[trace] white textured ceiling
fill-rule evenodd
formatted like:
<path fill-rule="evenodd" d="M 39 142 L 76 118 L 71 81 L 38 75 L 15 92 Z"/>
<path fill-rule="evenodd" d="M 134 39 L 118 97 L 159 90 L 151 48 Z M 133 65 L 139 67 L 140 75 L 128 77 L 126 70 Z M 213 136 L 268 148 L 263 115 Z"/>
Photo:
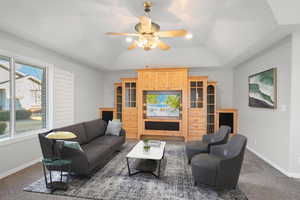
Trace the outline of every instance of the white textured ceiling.
<path fill-rule="evenodd" d="M 193 34 L 193 40 L 187 40 L 183 38 L 164 39 L 173 48 L 169 51 L 164 52 L 157 49 L 147 52 L 141 49 L 127 50 L 127 44 L 124 37 L 108 36 L 103 33 L 108 32 L 134 32 L 134 26 L 138 21 L 137 17 L 143 15 L 143 1 L 139 0 L 53 0 L 49 1 L 43 0 L 0 0 L 1 9 L 0 14 L 0 29 L 50 49 L 93 67 L 109 70 L 130 69 L 142 68 L 146 65 L 161 65 L 166 66 L 183 65 L 193 67 L 203 67 L 225 66 L 238 62 L 257 42 L 262 43 L 261 40 L 281 31 L 281 27 L 276 22 L 267 0 L 162 0 L 152 0 L 154 6 L 151 14 L 152 20 L 160 25 L 162 30 L 185 28 Z M 281 36 L 287 32 L 277 34 L 273 38 Z"/>

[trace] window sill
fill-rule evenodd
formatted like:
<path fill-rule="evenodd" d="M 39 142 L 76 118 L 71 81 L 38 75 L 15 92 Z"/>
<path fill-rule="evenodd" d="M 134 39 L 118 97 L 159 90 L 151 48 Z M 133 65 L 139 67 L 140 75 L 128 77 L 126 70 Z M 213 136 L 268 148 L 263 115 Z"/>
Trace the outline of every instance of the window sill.
<path fill-rule="evenodd" d="M 37 136 L 39 133 L 49 131 L 49 129 L 40 129 L 42 130 L 37 130 L 33 131 L 25 132 L 21 134 L 17 135 L 13 137 L 8 137 L 0 139 L 0 146 L 4 146 L 7 145 L 21 142 L 27 140 L 37 137 Z"/>

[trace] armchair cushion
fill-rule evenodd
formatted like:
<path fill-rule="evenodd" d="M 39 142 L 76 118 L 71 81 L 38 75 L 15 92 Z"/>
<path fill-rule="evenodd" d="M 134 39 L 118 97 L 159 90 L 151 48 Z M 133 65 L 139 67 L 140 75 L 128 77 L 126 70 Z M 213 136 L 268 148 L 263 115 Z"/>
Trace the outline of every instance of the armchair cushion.
<path fill-rule="evenodd" d="M 191 160 L 193 156 L 194 156 L 200 153 L 208 153 L 209 149 L 208 148 L 208 143 L 207 143 L 200 141 L 193 141 L 195 142 L 190 142 L 186 144 L 186 152 L 188 159 L 189 164 Z"/>

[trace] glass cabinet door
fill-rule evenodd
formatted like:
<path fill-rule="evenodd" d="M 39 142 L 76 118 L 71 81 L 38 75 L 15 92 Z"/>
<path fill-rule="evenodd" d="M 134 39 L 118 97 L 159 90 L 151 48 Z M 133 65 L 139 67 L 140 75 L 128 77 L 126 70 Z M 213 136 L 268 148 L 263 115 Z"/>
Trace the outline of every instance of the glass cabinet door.
<path fill-rule="evenodd" d="M 212 85 L 208 85 L 207 90 L 207 133 L 210 134 L 215 132 L 215 111 L 216 107 L 215 102 L 215 87 Z"/>
<path fill-rule="evenodd" d="M 117 114 L 116 112 L 117 119 L 123 120 L 122 119 L 122 88 L 121 86 L 117 86 L 116 91 L 116 110 Z"/>
<path fill-rule="evenodd" d="M 128 107 L 136 107 L 136 83 L 134 82 L 128 82 L 126 83 L 125 84 L 125 106 Z"/>
<path fill-rule="evenodd" d="M 190 107 L 193 108 L 203 108 L 203 81 L 190 81 Z"/>

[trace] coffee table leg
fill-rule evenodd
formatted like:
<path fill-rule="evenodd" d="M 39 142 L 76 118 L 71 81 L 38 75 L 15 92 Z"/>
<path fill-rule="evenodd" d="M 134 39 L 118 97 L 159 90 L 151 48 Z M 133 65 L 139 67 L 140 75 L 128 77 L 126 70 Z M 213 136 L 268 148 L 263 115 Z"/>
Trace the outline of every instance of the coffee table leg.
<path fill-rule="evenodd" d="M 127 161 L 128 173 L 130 177 L 131 175 L 129 163 L 129 161 L 127 157 L 126 158 Z"/>
<path fill-rule="evenodd" d="M 160 178 L 160 170 L 161 164 L 161 160 L 157 161 L 159 162 L 158 165 L 158 174 L 157 178 Z"/>

